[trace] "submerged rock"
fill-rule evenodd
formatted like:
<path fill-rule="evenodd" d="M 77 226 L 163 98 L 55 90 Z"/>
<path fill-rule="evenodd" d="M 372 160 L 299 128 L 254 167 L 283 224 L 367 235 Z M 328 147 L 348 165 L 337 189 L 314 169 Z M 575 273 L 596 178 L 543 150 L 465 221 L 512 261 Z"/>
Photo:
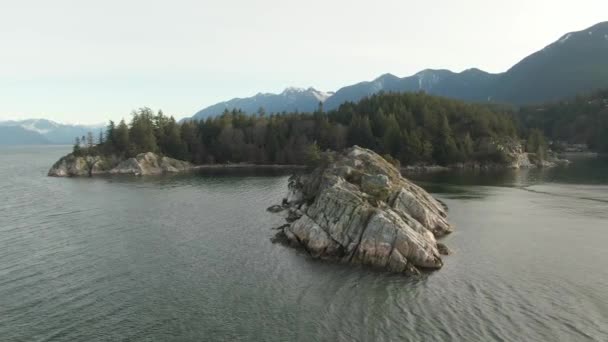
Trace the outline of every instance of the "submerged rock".
<path fill-rule="evenodd" d="M 424 190 L 401 176 L 398 169 L 378 155 L 370 150 L 355 146 L 341 153 L 328 153 L 326 162 L 307 175 L 291 177 L 289 184 L 289 193 L 286 203 L 296 215 L 291 215 L 275 240 L 286 241 L 291 245 L 304 248 L 312 257 L 373 266 L 395 272 L 417 273 L 419 269 L 439 269 L 443 264 L 436 239 L 451 232 L 454 228 L 446 221 L 447 213 L 443 205 Z"/>
<path fill-rule="evenodd" d="M 105 174 L 155 175 L 165 173 L 173 173 L 191 170 L 195 167 L 190 163 L 158 155 L 150 152 L 139 154 L 135 157 L 122 160 L 114 156 L 76 156 L 69 154 L 63 157 L 52 166 L 48 173 L 48 176 L 62 177 L 89 176 Z"/>
<path fill-rule="evenodd" d="M 272 213 L 278 213 L 283 211 L 287 208 L 281 205 L 273 205 L 268 208 L 267 207 L 267 211 L 271 212 Z"/>
<path fill-rule="evenodd" d="M 451 254 L 451 250 L 444 244 L 442 243 L 438 243 L 437 246 L 438 250 L 441 255 L 449 255 Z"/>

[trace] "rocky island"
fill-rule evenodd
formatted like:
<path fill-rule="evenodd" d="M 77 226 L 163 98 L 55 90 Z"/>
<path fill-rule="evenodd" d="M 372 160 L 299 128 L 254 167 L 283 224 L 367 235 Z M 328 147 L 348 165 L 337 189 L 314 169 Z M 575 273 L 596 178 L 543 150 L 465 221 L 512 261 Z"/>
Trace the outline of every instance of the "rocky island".
<path fill-rule="evenodd" d="M 63 157 L 52 166 L 48 172 L 48 176 L 61 177 L 89 176 L 107 174 L 151 175 L 156 175 L 166 173 L 175 173 L 193 170 L 195 167 L 193 164 L 164 156 L 160 156 L 154 153 L 149 152 L 139 154 L 134 157 L 122 160 L 115 156 L 76 156 L 72 153 Z"/>
<path fill-rule="evenodd" d="M 508 169 L 519 169 L 552 168 L 558 166 L 566 166 L 570 164 L 569 160 L 561 158 L 554 152 L 550 150 L 542 150 L 535 152 L 528 152 L 524 146 L 522 140 L 510 138 L 497 140 L 489 138 L 485 138 L 478 141 L 478 149 L 487 155 L 495 157 L 480 161 L 472 160 L 464 162 L 452 163 L 446 165 L 426 164 L 421 164 L 405 165 L 401 169 L 404 173 L 431 172 L 438 172 L 452 170 L 485 170 Z"/>
<path fill-rule="evenodd" d="M 436 240 L 452 232 L 454 228 L 447 222 L 447 208 L 421 188 L 403 177 L 396 167 L 371 150 L 355 146 L 342 152 L 327 152 L 320 165 L 309 174 L 291 177 L 289 184 L 289 192 L 282 205 L 272 206 L 269 211 L 285 214 L 287 223 L 278 229 L 276 240 L 303 249 L 314 258 L 366 265 L 399 273 L 416 274 L 423 270 L 439 269 L 444 265 L 440 254 L 448 254 L 448 248 Z"/>

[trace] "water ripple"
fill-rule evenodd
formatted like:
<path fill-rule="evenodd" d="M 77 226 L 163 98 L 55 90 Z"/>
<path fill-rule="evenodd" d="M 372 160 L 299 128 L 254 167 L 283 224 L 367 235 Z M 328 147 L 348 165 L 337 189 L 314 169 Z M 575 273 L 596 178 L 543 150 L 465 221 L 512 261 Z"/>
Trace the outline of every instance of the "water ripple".
<path fill-rule="evenodd" d="M 262 174 L 220 174 L 161 177 L 110 177 L 94 179 L 60 179 L 44 177 L 48 165 L 65 152 L 65 148 L 45 149 L 43 154 L 23 148 L 0 153 L 0 253 L 0 336 L 6 341 L 165 341 L 236 340 L 285 341 L 605 341 L 608 331 L 608 270 L 600 263 L 606 256 L 608 209 L 605 203 L 606 185 L 557 184 L 501 176 L 500 183 L 526 185 L 525 191 L 511 187 L 495 187 L 487 175 L 482 187 L 464 183 L 457 186 L 428 183 L 450 207 L 450 219 L 459 229 L 444 241 L 454 250 L 441 271 L 412 278 L 312 260 L 303 253 L 272 244 L 269 240 L 281 219 L 266 212 L 265 208 L 280 201 L 285 192 L 286 176 L 268 177 Z"/>

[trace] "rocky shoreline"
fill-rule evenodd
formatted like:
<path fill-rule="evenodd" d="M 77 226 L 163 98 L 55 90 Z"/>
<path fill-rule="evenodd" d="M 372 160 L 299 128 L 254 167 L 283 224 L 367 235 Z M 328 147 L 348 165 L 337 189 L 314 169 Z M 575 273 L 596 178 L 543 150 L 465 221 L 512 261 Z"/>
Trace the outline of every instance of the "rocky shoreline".
<path fill-rule="evenodd" d="M 289 182 L 289 192 L 282 204 L 271 207 L 269 211 L 285 215 L 286 223 L 278 229 L 275 240 L 303 249 L 314 258 L 356 264 L 362 264 L 398 273 L 417 274 L 421 271 L 438 269 L 443 266 L 442 254 L 449 254 L 449 249 L 436 240 L 452 232 L 454 228 L 447 222 L 447 210 L 444 205 L 421 188 L 401 176 L 400 170 L 372 151 L 355 146 L 340 153 L 326 153 L 321 165 L 308 174 L 292 177 Z"/>
<path fill-rule="evenodd" d="M 139 154 L 135 157 L 122 160 L 114 156 L 75 156 L 73 153 L 63 157 L 52 166 L 48 172 L 48 176 L 55 177 L 74 177 L 123 174 L 140 176 L 143 175 L 157 175 L 165 173 L 174 173 L 190 171 L 195 169 L 194 165 L 190 163 L 162 156 L 149 152 Z"/>
<path fill-rule="evenodd" d="M 308 166 L 301 165 L 259 164 L 242 163 L 234 164 L 215 164 L 195 165 L 184 161 L 162 156 L 150 152 L 139 154 L 133 158 L 121 159 L 114 156 L 76 156 L 69 154 L 63 157 L 52 166 L 48 172 L 48 176 L 55 177 L 79 177 L 107 175 L 133 175 L 138 176 L 167 174 L 189 172 L 200 170 L 218 170 L 251 169 L 285 170 L 304 169 Z"/>
<path fill-rule="evenodd" d="M 552 155 L 545 160 L 538 160 L 535 155 L 524 152 L 518 152 L 510 155 L 511 161 L 506 163 L 486 162 L 469 162 L 452 164 L 447 166 L 418 164 L 420 165 L 409 165 L 401 167 L 401 171 L 406 174 L 409 173 L 424 173 L 441 172 L 453 170 L 462 170 L 485 171 L 492 170 L 515 169 L 513 170 L 522 169 L 550 168 L 569 165 L 572 161 Z"/>
<path fill-rule="evenodd" d="M 259 169 L 283 170 L 308 168 L 304 165 L 264 164 L 241 163 L 233 164 L 212 164 L 196 165 L 183 161 L 147 152 L 128 159 L 120 158 L 116 156 L 76 156 L 72 153 L 63 157 L 50 168 L 47 176 L 60 177 L 74 177 L 118 174 L 131 175 L 157 175 L 169 173 L 176 173 L 200 170 Z M 551 152 L 547 159 L 539 159 L 535 154 L 524 152 L 523 148 L 520 143 L 512 142 L 502 145 L 492 141 L 489 146 L 504 153 L 505 158 L 504 162 L 468 162 L 452 164 L 447 166 L 419 164 L 400 167 L 402 174 L 413 173 L 439 172 L 451 170 L 487 170 L 510 169 L 549 168 L 561 165 L 568 165 L 570 161 L 559 157 Z"/>

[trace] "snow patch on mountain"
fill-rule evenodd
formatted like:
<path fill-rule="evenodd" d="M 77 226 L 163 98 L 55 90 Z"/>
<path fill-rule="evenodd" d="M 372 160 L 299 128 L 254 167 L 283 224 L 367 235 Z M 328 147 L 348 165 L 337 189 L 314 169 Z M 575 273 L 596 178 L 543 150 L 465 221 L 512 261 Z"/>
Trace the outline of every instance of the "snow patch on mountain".
<path fill-rule="evenodd" d="M 23 122 L 20 126 L 27 130 L 37 132 L 44 135 L 48 133 L 52 130 L 57 128 L 60 125 L 54 122 L 45 120 L 43 123 L 41 120 L 35 119 L 36 120 L 27 121 Z"/>
<path fill-rule="evenodd" d="M 39 134 L 48 139 L 49 143 L 60 144 L 70 144 L 76 136 L 82 136 L 89 132 L 96 132 L 104 127 L 104 125 L 79 125 L 63 124 L 45 119 L 25 119 L 27 120 L 1 121 L 0 126 L 9 127 L 19 127 L 25 130 Z"/>
<path fill-rule="evenodd" d="M 39 119 L 26 119 L 28 120 L 14 121 L 6 121 L 0 122 L 0 126 L 20 127 L 26 130 L 42 134 L 46 134 L 52 130 L 60 126 L 58 123 L 49 120 Z"/>
<path fill-rule="evenodd" d="M 321 102 L 325 102 L 328 98 L 334 94 L 334 92 L 327 92 L 319 91 L 313 88 L 309 88 L 309 90 L 314 97 L 319 101 Z"/>
<path fill-rule="evenodd" d="M 414 75 L 418 78 L 418 82 L 419 90 L 427 90 L 438 84 L 441 80 L 441 78 L 437 73 L 432 70 L 424 70 Z"/>
<path fill-rule="evenodd" d="M 306 89 L 297 87 L 287 87 L 280 95 L 290 98 L 294 98 L 301 96 L 312 96 L 321 102 L 325 102 L 334 92 L 326 92 L 320 91 L 312 87 Z"/>
<path fill-rule="evenodd" d="M 572 33 L 569 33 L 565 35 L 560 39 L 559 38 L 558 43 L 562 44 L 566 42 L 572 35 Z"/>
<path fill-rule="evenodd" d="M 297 87 L 288 87 L 280 94 L 283 95 L 288 95 L 302 93 L 306 92 L 306 89 Z"/>

